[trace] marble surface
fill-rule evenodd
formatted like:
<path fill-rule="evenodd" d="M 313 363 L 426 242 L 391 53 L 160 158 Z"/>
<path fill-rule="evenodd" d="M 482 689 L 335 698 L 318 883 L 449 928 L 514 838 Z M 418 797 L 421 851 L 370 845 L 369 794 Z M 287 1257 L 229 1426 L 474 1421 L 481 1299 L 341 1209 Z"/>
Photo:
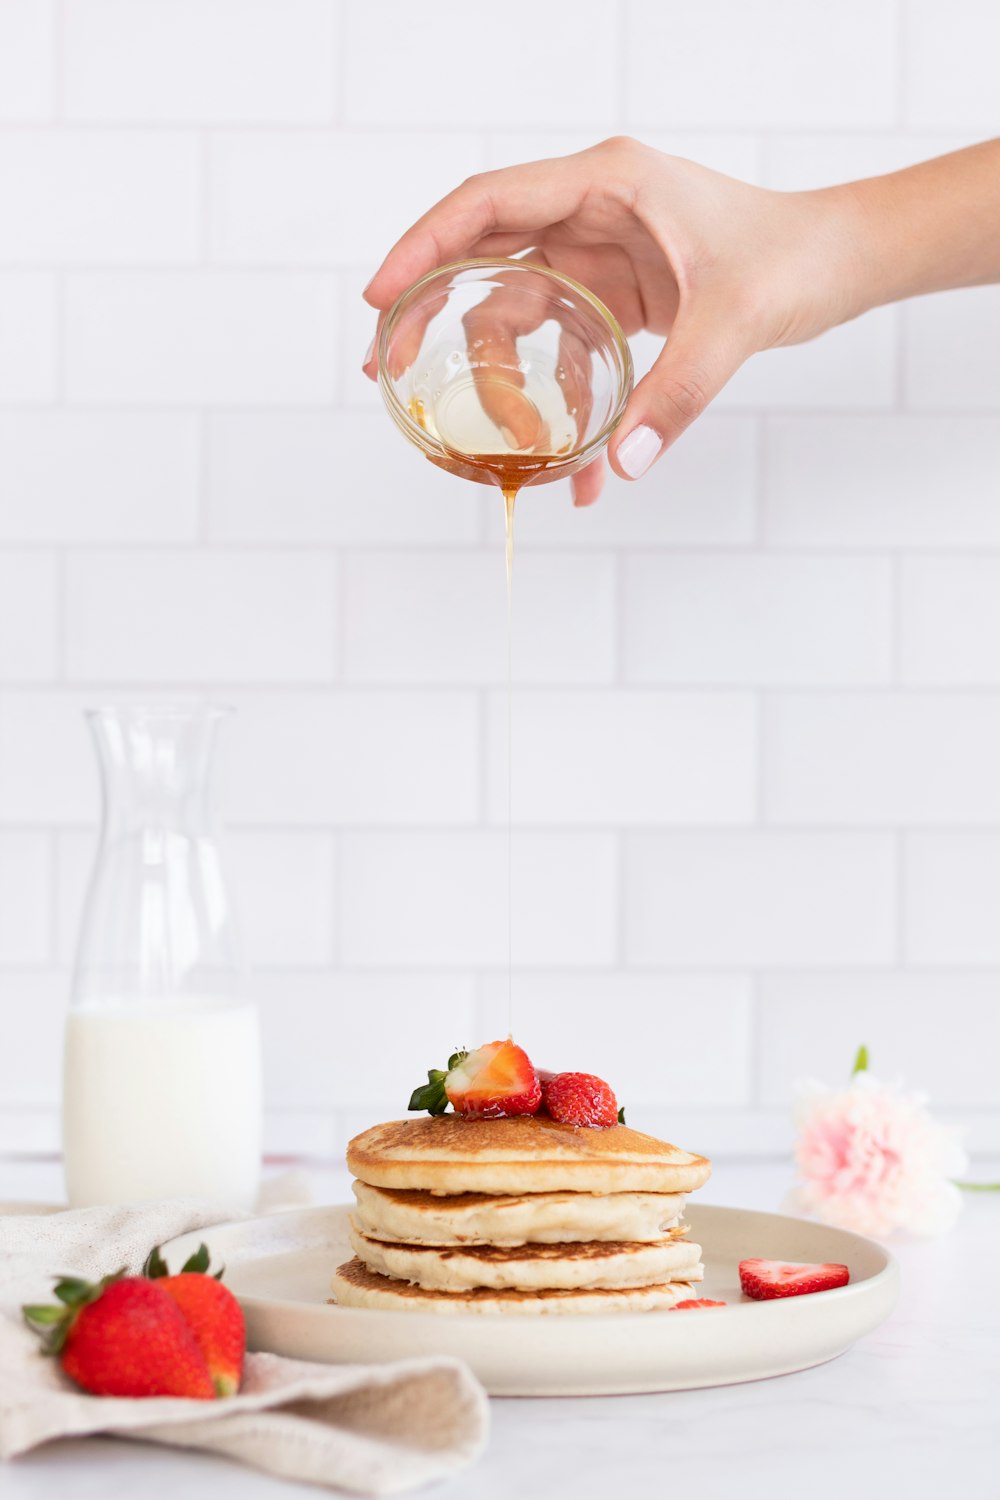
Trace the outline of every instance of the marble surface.
<path fill-rule="evenodd" d="M 892 1242 L 904 1270 L 901 1300 L 891 1319 L 839 1360 L 809 1371 L 755 1384 L 663 1395 L 598 1399 L 494 1400 L 491 1446 L 476 1470 L 422 1492 L 440 1500 L 582 1500 L 676 1493 L 708 1500 L 783 1500 L 805 1495 L 811 1500 L 938 1500 L 942 1496 L 995 1500 L 1000 1496 L 1000 1400 L 997 1377 L 1000 1348 L 1000 1195 L 970 1195 L 958 1229 L 938 1241 Z M 0 1469 L 2 1500 L 135 1500 L 166 1500 L 183 1491 L 186 1500 L 287 1500 L 309 1492 L 223 1461 L 105 1438 L 56 1444 Z M 790 1178 L 782 1165 L 719 1164 L 704 1200 L 775 1211 L 780 1208 Z M 56 1167 L 0 1162 L 0 1200 L 55 1201 L 60 1193 Z M 347 1189 L 343 1173 L 307 1173 L 316 1201 L 342 1201 Z M 1000 1178 L 1000 1165 L 981 1164 L 978 1176 Z"/>

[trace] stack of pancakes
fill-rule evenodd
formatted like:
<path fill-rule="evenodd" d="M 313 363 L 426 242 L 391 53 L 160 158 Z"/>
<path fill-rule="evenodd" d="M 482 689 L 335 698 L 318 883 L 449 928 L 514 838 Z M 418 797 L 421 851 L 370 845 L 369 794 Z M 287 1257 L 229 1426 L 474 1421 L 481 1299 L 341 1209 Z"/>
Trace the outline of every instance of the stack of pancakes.
<path fill-rule="evenodd" d="M 351 1219 L 351 1243 L 357 1257 L 337 1269 L 333 1285 L 336 1302 L 347 1306 L 449 1313 L 572 1313 L 664 1309 L 693 1294 L 691 1284 L 703 1278 L 700 1247 L 687 1240 L 682 1215 L 686 1194 L 708 1180 L 710 1162 L 620 1124 L 606 1129 L 566 1126 L 541 1115 L 476 1121 L 451 1114 L 378 1125 L 352 1140 L 347 1153 L 357 1204 Z"/>

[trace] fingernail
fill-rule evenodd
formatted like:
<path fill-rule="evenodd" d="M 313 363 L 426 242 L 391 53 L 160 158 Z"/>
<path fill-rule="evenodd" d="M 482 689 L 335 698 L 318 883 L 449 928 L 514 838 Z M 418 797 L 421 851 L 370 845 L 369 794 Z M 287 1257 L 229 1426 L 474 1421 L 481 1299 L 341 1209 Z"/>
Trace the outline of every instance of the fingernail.
<path fill-rule="evenodd" d="M 515 433 L 507 426 L 500 424 L 500 431 L 504 441 L 510 449 L 518 449 L 519 445 Z"/>
<path fill-rule="evenodd" d="M 375 348 L 375 337 L 373 336 L 366 353 L 363 362 L 363 368 L 369 364 L 373 356 Z"/>
<path fill-rule="evenodd" d="M 631 431 L 620 444 L 617 451 L 617 458 L 621 467 L 630 478 L 637 479 L 645 473 L 657 457 L 662 447 L 662 438 L 648 425 L 640 425 Z"/>

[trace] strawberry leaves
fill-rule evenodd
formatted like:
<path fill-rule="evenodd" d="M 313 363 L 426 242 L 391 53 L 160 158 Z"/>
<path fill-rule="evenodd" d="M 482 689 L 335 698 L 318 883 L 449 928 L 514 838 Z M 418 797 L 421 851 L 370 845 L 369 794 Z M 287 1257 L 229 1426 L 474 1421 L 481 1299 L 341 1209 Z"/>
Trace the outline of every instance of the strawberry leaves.
<path fill-rule="evenodd" d="M 211 1254 L 207 1245 L 203 1242 L 182 1266 L 180 1274 L 209 1274 Z M 142 1274 L 148 1279 L 157 1279 L 167 1277 L 171 1275 L 158 1245 L 150 1251 L 143 1266 Z M 211 1273 L 216 1280 L 221 1280 L 224 1272 L 223 1266 L 216 1273 Z"/>
<path fill-rule="evenodd" d="M 408 1112 L 425 1111 L 433 1115 L 442 1115 L 448 1110 L 449 1102 L 445 1085 L 448 1074 L 469 1056 L 467 1051 L 457 1051 L 449 1058 L 447 1070 L 428 1070 L 428 1084 L 420 1086 L 413 1091 L 408 1106 Z"/>
<path fill-rule="evenodd" d="M 54 1286 L 53 1293 L 62 1305 L 30 1304 L 22 1306 L 21 1312 L 26 1324 L 41 1337 L 44 1354 L 56 1356 L 62 1351 L 71 1328 L 81 1310 L 99 1299 L 108 1286 L 126 1276 L 126 1268 L 122 1268 L 94 1283 L 75 1277 L 61 1277 Z"/>

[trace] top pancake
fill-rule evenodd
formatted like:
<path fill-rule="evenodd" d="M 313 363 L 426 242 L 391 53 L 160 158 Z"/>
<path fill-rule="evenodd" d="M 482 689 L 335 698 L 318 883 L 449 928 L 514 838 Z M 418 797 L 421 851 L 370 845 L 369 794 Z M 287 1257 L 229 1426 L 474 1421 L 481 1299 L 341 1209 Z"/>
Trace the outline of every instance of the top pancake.
<path fill-rule="evenodd" d="M 545 1116 L 525 1116 L 492 1120 L 471 1120 L 449 1114 L 390 1122 L 370 1128 L 349 1143 L 346 1164 L 358 1179 L 377 1187 L 424 1190 L 436 1193 L 482 1193 L 515 1194 L 564 1190 L 594 1193 L 639 1192 L 684 1193 L 700 1187 L 711 1173 L 708 1160 L 621 1124 L 605 1129 L 562 1125 Z"/>

